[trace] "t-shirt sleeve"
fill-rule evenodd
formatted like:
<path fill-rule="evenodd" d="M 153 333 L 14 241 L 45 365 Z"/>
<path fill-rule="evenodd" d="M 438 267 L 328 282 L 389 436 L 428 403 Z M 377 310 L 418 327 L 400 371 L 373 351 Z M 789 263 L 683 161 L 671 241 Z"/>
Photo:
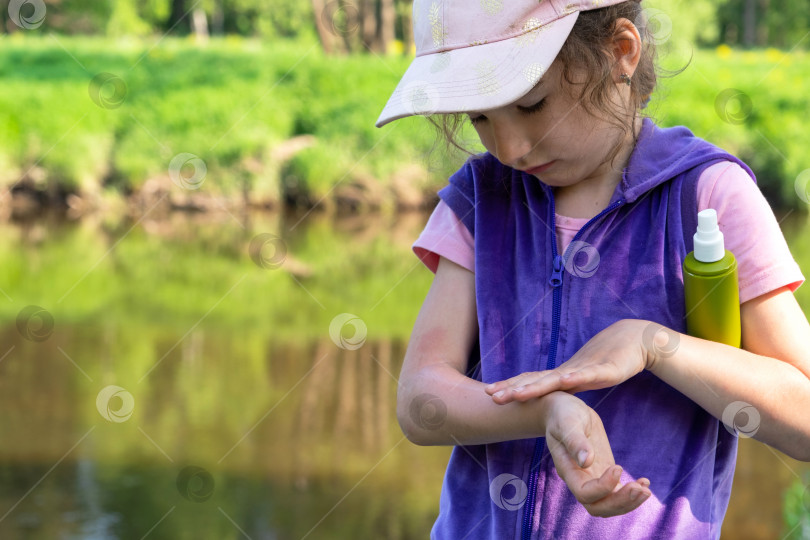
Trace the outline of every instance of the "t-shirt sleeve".
<path fill-rule="evenodd" d="M 474 273 L 474 240 L 471 234 L 449 206 L 445 202 L 440 200 L 429 219 L 424 229 L 412 247 L 417 257 L 434 273 L 437 269 L 440 255 Z"/>
<path fill-rule="evenodd" d="M 737 259 L 740 299 L 742 303 L 787 285 L 793 292 L 803 283 L 805 278 L 791 253 L 771 207 L 753 180 L 737 163 L 725 161 L 708 167 L 702 174 L 698 183 L 698 212 L 711 207 L 717 211 L 719 227 L 724 236 L 725 246 Z"/>

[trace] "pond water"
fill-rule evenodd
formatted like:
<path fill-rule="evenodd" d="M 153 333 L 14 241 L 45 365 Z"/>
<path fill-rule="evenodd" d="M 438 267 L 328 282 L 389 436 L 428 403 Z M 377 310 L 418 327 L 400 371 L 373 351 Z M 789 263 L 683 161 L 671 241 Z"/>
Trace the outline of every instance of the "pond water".
<path fill-rule="evenodd" d="M 255 214 L 219 217 L 174 214 L 153 220 L 89 218 L 69 223 L 48 219 L 0 225 L 0 317 L 0 438 L 0 538 L 7 539 L 238 539 L 426 538 L 435 517 L 449 448 L 418 448 L 403 438 L 394 414 L 396 383 L 408 336 L 432 277 L 409 250 L 427 215 L 334 219 L 319 215 Z M 742 438 L 730 507 L 722 538 L 784 538 L 783 493 L 810 468 L 756 441 Z M 805 217 L 788 216 L 782 225 L 795 254 L 810 252 Z M 806 275 L 810 275 L 808 260 L 799 260 Z"/>

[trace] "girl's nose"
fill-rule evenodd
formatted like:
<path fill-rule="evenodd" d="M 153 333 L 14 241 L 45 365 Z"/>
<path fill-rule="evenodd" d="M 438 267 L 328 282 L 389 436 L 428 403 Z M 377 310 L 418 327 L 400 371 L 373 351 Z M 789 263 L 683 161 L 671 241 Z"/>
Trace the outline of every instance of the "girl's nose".
<path fill-rule="evenodd" d="M 507 166 L 520 169 L 529 165 L 523 158 L 531 152 L 532 148 L 532 143 L 530 138 L 520 129 L 512 123 L 504 122 L 497 122 L 492 120 L 492 131 L 495 154 L 495 157 L 502 163 Z"/>

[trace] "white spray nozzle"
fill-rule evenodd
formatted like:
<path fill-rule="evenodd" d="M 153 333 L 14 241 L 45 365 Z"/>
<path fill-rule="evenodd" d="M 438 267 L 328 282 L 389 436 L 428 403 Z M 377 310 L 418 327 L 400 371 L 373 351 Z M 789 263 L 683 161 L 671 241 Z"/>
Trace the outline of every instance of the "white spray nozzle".
<path fill-rule="evenodd" d="M 713 209 L 707 209 L 698 213 L 698 228 L 693 238 L 694 242 L 694 256 L 699 261 L 709 263 L 721 260 L 725 256 L 724 239 L 723 234 L 719 229 L 717 221 L 717 212 Z"/>

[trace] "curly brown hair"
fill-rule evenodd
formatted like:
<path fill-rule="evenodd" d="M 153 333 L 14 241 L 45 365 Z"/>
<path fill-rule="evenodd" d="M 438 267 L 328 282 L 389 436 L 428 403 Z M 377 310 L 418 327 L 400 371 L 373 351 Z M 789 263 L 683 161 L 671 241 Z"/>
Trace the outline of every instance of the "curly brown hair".
<path fill-rule="evenodd" d="M 657 67 L 657 52 L 655 39 L 639 0 L 629 0 L 624 2 L 603 8 L 581 12 L 569 36 L 563 45 L 557 57 L 563 67 L 562 76 L 568 84 L 575 84 L 573 77 L 575 71 L 584 71 L 588 77 L 582 85 L 580 97 L 581 103 L 587 113 L 596 116 L 598 112 L 608 111 L 612 123 L 626 134 L 633 132 L 633 146 L 637 141 L 637 136 L 633 127 L 637 117 L 646 106 L 655 88 L 659 76 L 671 76 L 682 72 L 686 67 L 672 71 L 665 71 Z M 632 21 L 638 29 L 642 43 L 641 57 L 632 78 L 630 104 L 633 114 L 629 117 L 616 110 L 616 104 L 611 98 L 613 84 L 612 72 L 615 62 L 610 46 L 616 27 L 617 20 L 622 18 Z M 438 114 L 426 117 L 437 130 L 437 143 L 443 140 L 447 151 L 459 150 L 468 155 L 473 154 L 458 141 L 458 135 L 467 120 L 466 115 L 461 113 L 448 114 Z M 621 149 L 618 145 L 608 158 L 611 163 Z"/>

